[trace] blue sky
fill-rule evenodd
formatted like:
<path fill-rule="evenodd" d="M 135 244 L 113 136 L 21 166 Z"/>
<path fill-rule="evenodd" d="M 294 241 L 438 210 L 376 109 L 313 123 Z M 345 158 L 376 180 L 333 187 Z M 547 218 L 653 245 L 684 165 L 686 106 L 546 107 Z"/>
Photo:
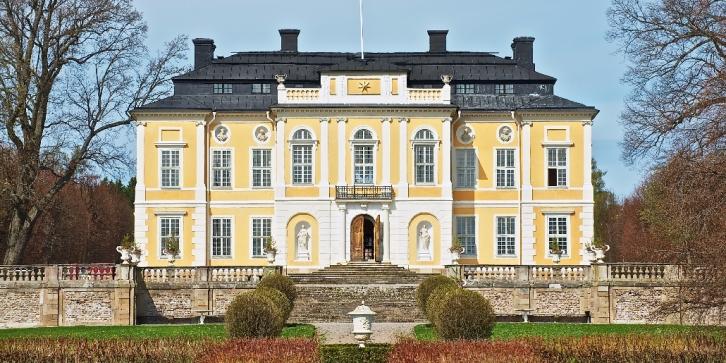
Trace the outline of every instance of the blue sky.
<path fill-rule="evenodd" d="M 608 187 L 621 196 L 629 195 L 641 180 L 643 172 L 622 162 L 619 143 L 623 132 L 618 120 L 628 88 L 620 82 L 627 64 L 621 55 L 616 53 L 616 45 L 604 40 L 608 27 L 606 13 L 610 1 L 556 0 L 545 1 L 525 0 L 492 1 L 488 0 L 364 0 L 365 48 L 371 51 L 424 51 L 428 49 L 427 29 L 448 29 L 448 50 L 491 51 L 503 56 L 511 55 L 510 40 L 519 35 L 535 36 L 534 55 L 537 70 L 557 78 L 555 94 L 598 108 L 601 112 L 595 120 L 593 131 L 593 154 L 600 167 L 608 172 L 605 178 Z M 227 55 L 235 51 L 262 50 L 278 50 L 280 44 L 277 28 L 300 28 L 299 47 L 300 51 L 359 51 L 358 0 L 218 0 L 192 1 L 166 0 L 136 0 L 135 5 L 142 12 L 149 26 L 148 44 L 153 50 L 178 34 L 187 34 L 190 38 L 207 37 L 215 39 L 216 55 Z M 189 63 L 193 59 L 190 46 Z"/>

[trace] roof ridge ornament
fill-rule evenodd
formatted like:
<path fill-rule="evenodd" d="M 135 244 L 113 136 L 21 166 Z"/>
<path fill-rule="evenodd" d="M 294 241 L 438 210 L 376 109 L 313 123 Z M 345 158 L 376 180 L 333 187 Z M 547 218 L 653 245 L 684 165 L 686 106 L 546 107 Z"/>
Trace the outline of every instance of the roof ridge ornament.
<path fill-rule="evenodd" d="M 275 74 L 274 77 L 278 84 L 282 84 L 286 81 L 287 75 L 288 74 Z"/>
<path fill-rule="evenodd" d="M 444 84 L 447 85 L 452 81 L 453 77 L 453 75 L 450 75 L 444 74 L 440 76 L 441 79 Z"/>

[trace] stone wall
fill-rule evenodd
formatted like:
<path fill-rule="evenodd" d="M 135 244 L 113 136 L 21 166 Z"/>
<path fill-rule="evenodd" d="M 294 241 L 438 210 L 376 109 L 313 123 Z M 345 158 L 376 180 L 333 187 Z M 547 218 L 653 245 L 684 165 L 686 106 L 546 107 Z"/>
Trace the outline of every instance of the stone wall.
<path fill-rule="evenodd" d="M 33 288 L 23 288 L 19 289 L 0 289 L 0 327 L 4 328 L 9 327 L 32 327 L 41 325 L 41 296 L 42 290 Z"/>

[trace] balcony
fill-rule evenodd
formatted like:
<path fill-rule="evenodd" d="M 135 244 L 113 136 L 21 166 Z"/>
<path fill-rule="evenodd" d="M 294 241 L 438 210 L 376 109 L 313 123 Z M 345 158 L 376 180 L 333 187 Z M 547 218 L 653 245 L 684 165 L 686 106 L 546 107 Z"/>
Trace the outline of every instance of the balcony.
<path fill-rule="evenodd" d="M 360 185 L 355 185 L 351 186 L 336 186 L 336 200 L 367 201 L 391 201 L 394 195 L 392 186 Z"/>

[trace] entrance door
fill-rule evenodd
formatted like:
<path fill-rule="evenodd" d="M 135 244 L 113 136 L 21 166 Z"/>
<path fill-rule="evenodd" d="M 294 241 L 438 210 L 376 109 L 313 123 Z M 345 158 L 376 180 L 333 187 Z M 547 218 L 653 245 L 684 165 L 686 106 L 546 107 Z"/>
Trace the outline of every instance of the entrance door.
<path fill-rule="evenodd" d="M 365 215 L 359 215 L 354 218 L 351 224 L 351 236 L 350 241 L 351 261 L 363 261 L 364 227 Z"/>
<path fill-rule="evenodd" d="M 359 215 L 354 218 L 351 223 L 350 249 L 351 253 L 351 261 L 375 261 L 380 262 L 382 259 L 381 241 L 382 231 L 379 217 L 376 221 L 371 217 L 367 215 Z"/>
<path fill-rule="evenodd" d="M 382 262 L 382 225 L 380 220 L 380 216 L 377 216 L 375 221 L 374 232 L 374 254 L 376 262 Z"/>

